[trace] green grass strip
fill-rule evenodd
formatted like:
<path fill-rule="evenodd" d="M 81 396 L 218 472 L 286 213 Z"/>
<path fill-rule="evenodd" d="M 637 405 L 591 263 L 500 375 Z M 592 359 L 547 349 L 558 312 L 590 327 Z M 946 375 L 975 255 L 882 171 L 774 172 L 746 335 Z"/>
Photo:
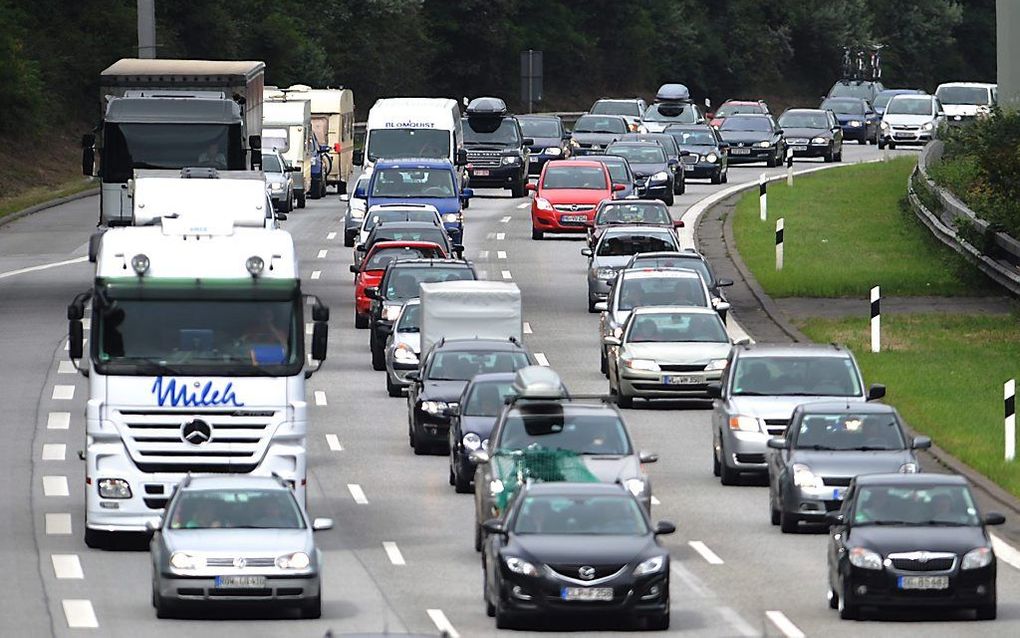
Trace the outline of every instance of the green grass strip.
<path fill-rule="evenodd" d="M 82 178 L 78 178 L 59 186 L 53 187 L 40 187 L 31 189 L 19 195 L 7 198 L 0 197 L 0 217 L 58 198 L 72 195 L 99 185 L 98 181 L 93 181 Z"/>

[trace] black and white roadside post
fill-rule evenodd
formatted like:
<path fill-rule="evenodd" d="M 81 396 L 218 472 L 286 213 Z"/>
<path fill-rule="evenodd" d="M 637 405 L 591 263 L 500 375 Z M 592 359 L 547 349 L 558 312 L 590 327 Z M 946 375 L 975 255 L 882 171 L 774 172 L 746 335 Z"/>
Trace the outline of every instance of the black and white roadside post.
<path fill-rule="evenodd" d="M 784 252 L 784 218 L 779 218 L 776 223 L 775 240 L 775 246 L 776 270 L 780 272 L 783 268 Z"/>
<path fill-rule="evenodd" d="M 1004 384 L 1005 442 L 1005 460 L 1008 462 L 1015 460 L 1016 444 L 1015 385 L 1015 379 L 1010 379 Z"/>
<path fill-rule="evenodd" d="M 786 178 L 788 187 L 792 187 L 794 182 L 794 175 L 793 166 L 794 162 L 793 157 L 793 150 L 791 147 L 787 147 L 786 152 Z"/>
<path fill-rule="evenodd" d="M 761 173 L 759 180 L 760 206 L 760 217 L 761 221 L 767 220 L 767 177 L 765 173 Z"/>
<path fill-rule="evenodd" d="M 871 308 L 870 312 L 871 320 L 871 350 L 874 354 L 880 352 L 881 335 L 880 320 L 880 287 L 876 286 L 871 289 Z"/>

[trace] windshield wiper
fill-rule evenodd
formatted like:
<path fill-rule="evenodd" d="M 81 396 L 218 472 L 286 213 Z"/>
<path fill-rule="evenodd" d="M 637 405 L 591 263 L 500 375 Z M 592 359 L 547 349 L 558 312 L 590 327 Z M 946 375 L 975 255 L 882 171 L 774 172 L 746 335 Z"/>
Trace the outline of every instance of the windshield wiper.
<path fill-rule="evenodd" d="M 970 526 L 970 524 L 957 521 L 951 521 L 935 519 L 930 519 L 932 520 L 919 521 L 913 524 L 927 526 L 951 526 L 955 527 L 962 526 Z"/>
<path fill-rule="evenodd" d="M 883 447 L 875 446 L 857 446 L 859 447 L 847 448 L 847 450 L 855 451 L 901 451 L 903 448 L 893 448 L 882 446 Z"/>
<path fill-rule="evenodd" d="M 160 361 L 148 359 L 141 359 L 137 360 L 130 360 L 130 365 L 132 365 L 142 374 L 155 374 L 162 375 L 179 376 L 183 374 L 181 371 Z"/>
<path fill-rule="evenodd" d="M 798 445 L 793 449 L 802 450 L 825 451 L 845 451 L 841 449 L 823 445 L 817 444 L 812 445 Z"/>

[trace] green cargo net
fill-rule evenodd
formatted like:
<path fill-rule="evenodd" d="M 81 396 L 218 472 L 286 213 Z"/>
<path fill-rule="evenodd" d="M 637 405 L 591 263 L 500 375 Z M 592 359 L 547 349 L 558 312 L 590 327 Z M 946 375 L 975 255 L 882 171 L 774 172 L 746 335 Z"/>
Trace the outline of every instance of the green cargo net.
<path fill-rule="evenodd" d="M 581 455 L 573 451 L 556 448 L 546 448 L 536 445 L 520 450 L 497 450 L 490 460 L 493 478 L 501 481 L 504 489 L 495 496 L 495 505 L 498 511 L 502 512 L 520 485 L 525 484 L 528 480 L 548 482 L 599 482 L 598 478 L 587 468 Z"/>

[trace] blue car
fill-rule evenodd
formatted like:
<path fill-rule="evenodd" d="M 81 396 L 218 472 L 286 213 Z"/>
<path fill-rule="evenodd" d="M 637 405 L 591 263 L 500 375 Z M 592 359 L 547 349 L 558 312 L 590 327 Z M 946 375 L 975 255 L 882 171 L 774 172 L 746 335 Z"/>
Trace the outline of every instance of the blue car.
<path fill-rule="evenodd" d="M 367 208 L 380 204 L 407 203 L 432 205 L 439 211 L 445 228 L 454 243 L 463 244 L 463 209 L 474 192 L 469 188 L 460 188 L 456 168 L 448 160 L 426 159 L 392 159 L 378 162 L 373 170 L 367 189 Z"/>
<path fill-rule="evenodd" d="M 825 98 L 820 107 L 821 109 L 832 111 L 836 117 L 843 132 L 844 141 L 855 140 L 860 144 L 877 143 L 879 132 L 879 126 L 880 118 L 867 100 L 850 97 Z"/>

